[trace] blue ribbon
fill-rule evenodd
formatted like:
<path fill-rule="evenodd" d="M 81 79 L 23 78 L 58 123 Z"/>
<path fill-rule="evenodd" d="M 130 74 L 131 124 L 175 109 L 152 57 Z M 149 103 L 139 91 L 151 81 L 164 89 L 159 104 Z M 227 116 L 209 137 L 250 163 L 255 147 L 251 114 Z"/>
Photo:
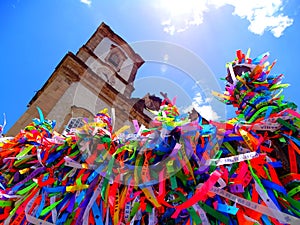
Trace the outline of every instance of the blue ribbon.
<path fill-rule="evenodd" d="M 102 216 L 102 212 L 101 212 L 99 207 L 96 203 L 95 201 L 94 204 L 92 206 L 92 210 L 94 217 L 95 223 L 96 221 L 96 225 L 103 225 Z"/>

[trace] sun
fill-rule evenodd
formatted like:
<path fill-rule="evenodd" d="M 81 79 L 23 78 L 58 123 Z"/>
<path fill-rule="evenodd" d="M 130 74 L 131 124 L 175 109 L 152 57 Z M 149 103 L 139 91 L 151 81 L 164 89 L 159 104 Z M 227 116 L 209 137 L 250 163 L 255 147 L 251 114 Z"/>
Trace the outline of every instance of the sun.
<path fill-rule="evenodd" d="M 163 19 L 162 24 L 164 26 L 166 31 L 172 34 L 175 32 L 180 32 L 186 30 L 189 26 L 194 25 L 200 25 L 203 21 L 203 13 L 208 10 L 206 1 L 192 0 L 160 0 L 160 7 L 163 12 L 164 21 Z"/>
<path fill-rule="evenodd" d="M 170 12 L 172 16 L 174 16 L 178 15 L 192 12 L 192 5 L 190 0 L 186 1 L 180 0 L 163 0 L 161 1 L 162 5 L 163 6 L 161 7 Z"/>

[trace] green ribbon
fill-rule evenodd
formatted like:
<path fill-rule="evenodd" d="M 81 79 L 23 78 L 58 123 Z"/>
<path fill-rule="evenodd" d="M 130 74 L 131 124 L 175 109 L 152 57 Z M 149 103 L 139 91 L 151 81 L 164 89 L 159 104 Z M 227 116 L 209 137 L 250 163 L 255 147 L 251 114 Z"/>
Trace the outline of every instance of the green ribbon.
<path fill-rule="evenodd" d="M 0 200 L 0 207 L 4 207 L 11 206 L 13 202 L 11 201 Z"/>
<path fill-rule="evenodd" d="M 46 215 L 48 213 L 53 209 L 62 201 L 64 200 L 62 199 L 50 205 L 42 210 L 41 215 L 42 216 Z"/>
<path fill-rule="evenodd" d="M 211 207 L 202 202 L 198 202 L 199 205 L 204 211 L 218 220 L 226 224 L 227 225 L 229 224 L 229 218 L 227 217 L 223 214 L 215 210 Z"/>

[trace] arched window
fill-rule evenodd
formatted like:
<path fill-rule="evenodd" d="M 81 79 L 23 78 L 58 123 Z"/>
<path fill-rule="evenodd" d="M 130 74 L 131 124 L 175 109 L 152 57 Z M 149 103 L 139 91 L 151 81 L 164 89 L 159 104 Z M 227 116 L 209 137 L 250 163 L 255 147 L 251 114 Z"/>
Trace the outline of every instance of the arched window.
<path fill-rule="evenodd" d="M 65 135 L 69 133 L 72 133 L 73 131 L 73 129 L 82 127 L 84 125 L 83 120 L 83 118 L 82 117 L 79 117 L 75 118 L 71 118 L 66 126 L 64 132 L 63 130 L 63 135 Z"/>
<path fill-rule="evenodd" d="M 94 118 L 94 114 L 92 113 L 88 110 L 84 108 L 75 106 L 73 105 L 70 110 L 70 113 L 66 115 L 65 119 L 64 120 L 64 124 L 66 124 L 63 131 L 62 132 L 63 135 L 65 135 L 69 133 L 72 133 L 73 129 L 82 127 L 84 124 L 83 120 L 86 119 L 91 120 Z"/>

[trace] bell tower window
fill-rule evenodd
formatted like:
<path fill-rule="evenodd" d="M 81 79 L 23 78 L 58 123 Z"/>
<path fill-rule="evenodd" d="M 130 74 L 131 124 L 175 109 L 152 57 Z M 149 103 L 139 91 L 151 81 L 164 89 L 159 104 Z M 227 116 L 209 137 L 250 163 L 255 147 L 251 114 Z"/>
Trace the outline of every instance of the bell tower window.
<path fill-rule="evenodd" d="M 113 55 L 112 53 L 108 59 L 108 62 L 112 64 L 114 67 L 118 68 L 120 64 L 121 61 L 117 53 L 113 53 Z"/>
<path fill-rule="evenodd" d="M 127 58 L 126 56 L 121 49 L 116 46 L 112 44 L 110 50 L 110 51 L 107 56 L 106 55 L 105 61 L 113 67 L 117 72 L 120 71 L 121 67 L 123 63 Z"/>

